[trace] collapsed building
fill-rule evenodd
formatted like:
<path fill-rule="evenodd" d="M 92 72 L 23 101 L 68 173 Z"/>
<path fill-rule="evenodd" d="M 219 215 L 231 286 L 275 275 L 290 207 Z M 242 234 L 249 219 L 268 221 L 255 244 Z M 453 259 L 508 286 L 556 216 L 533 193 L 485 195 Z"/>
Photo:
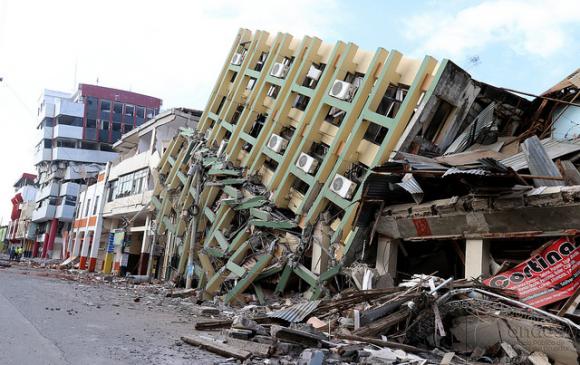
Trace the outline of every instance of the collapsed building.
<path fill-rule="evenodd" d="M 577 74 L 533 102 L 513 92 L 477 81 L 450 60 L 411 59 L 394 50 L 363 51 L 352 43 L 327 44 L 314 37 L 295 38 L 288 34 L 239 30 L 196 130 L 184 130 L 168 147 L 159 164 L 160 181 L 153 195 L 157 240 L 174 263 L 172 275 L 176 280 L 194 275 L 206 298 L 223 294 L 227 303 L 237 302 L 247 290 L 264 303 L 265 293 L 300 292 L 311 301 L 351 286 L 368 289 L 419 273 L 474 278 L 496 272 L 510 263 L 491 260 L 489 239 L 510 239 L 511 260 L 524 259 L 550 237 L 575 235 L 579 214 L 563 214 L 577 208 L 578 193 L 575 187 L 578 171 L 571 157 L 580 150 L 575 140 L 553 139 L 550 132 L 567 106 L 576 108 Z M 432 244 L 416 246 L 416 241 Z M 551 160 L 560 159 L 558 168 Z"/>
<path fill-rule="evenodd" d="M 207 309 L 226 318 L 196 322 L 196 331 L 222 330 L 221 335 L 196 334 L 182 337 L 182 341 L 239 360 L 274 358 L 281 364 L 363 363 L 446 364 L 462 363 L 577 364 L 580 290 L 578 230 L 580 191 L 578 124 L 574 122 L 580 106 L 575 103 L 580 85 L 577 72 L 531 102 L 517 93 L 477 81 L 450 60 L 410 59 L 395 51 L 364 52 L 352 43 L 323 44 L 320 39 L 240 30 L 196 129 L 185 129 L 170 143 L 158 166 L 159 181 L 152 196 L 156 226 L 154 242 L 164 248 L 165 259 L 173 262 L 169 277 L 187 288 L 176 295 L 195 295 L 199 303 L 247 304 L 230 316 L 213 308 Z"/>

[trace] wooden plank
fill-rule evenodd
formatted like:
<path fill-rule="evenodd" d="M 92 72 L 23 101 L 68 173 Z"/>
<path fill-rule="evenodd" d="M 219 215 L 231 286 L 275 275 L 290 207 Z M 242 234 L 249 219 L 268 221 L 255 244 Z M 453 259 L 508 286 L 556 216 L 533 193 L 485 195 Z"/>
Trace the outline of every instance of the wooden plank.
<path fill-rule="evenodd" d="M 577 288 L 573 295 L 566 301 L 562 307 L 558 312 L 559 317 L 560 316 L 564 316 L 566 314 L 573 314 L 580 303 L 580 287 L 578 288 Z"/>
<path fill-rule="evenodd" d="M 567 185 L 580 185 L 580 173 L 573 163 L 568 160 L 559 160 L 558 165 L 559 169 L 562 174 Z"/>
<path fill-rule="evenodd" d="M 204 338 L 197 336 L 194 337 L 190 336 L 182 336 L 181 339 L 182 341 L 191 345 L 200 347 L 216 354 L 227 357 L 232 357 L 244 361 L 250 358 L 252 354 L 251 352 L 235 347 L 225 343 L 209 339 Z"/>
<path fill-rule="evenodd" d="M 403 307 L 395 312 L 383 318 L 371 323 L 366 326 L 362 327 L 353 333 L 360 336 L 374 336 L 378 334 L 386 331 L 393 326 L 407 319 L 410 313 L 409 307 Z"/>
<path fill-rule="evenodd" d="M 271 345 L 238 339 L 227 337 L 224 342 L 238 348 L 246 350 L 252 353 L 253 355 L 265 358 L 270 356 L 273 351 L 273 349 Z"/>
<path fill-rule="evenodd" d="M 381 347 L 385 347 L 399 349 L 409 352 L 419 353 L 430 352 L 426 350 L 410 345 L 408 345 L 392 341 L 387 341 L 378 339 L 345 334 L 336 334 L 335 336 L 338 338 L 347 340 L 363 342 L 376 345 Z"/>

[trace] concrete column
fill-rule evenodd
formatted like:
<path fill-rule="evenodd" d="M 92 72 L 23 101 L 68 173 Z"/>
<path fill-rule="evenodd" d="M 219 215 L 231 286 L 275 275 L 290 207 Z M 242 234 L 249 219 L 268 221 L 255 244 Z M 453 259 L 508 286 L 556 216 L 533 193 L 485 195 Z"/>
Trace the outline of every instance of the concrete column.
<path fill-rule="evenodd" d="M 72 256 L 74 257 L 78 257 L 80 253 L 81 245 L 81 232 L 77 229 L 74 235 L 74 240 L 72 252 Z"/>
<path fill-rule="evenodd" d="M 98 257 L 98 253 L 100 246 L 100 241 L 95 231 L 91 236 L 91 240 L 92 242 L 89 254 L 89 258 L 88 269 L 89 272 L 94 272 L 96 268 L 97 259 Z"/>
<path fill-rule="evenodd" d="M 147 215 L 146 220 L 145 226 L 145 230 L 143 233 L 142 243 L 138 269 L 138 275 L 145 275 L 147 271 L 147 267 L 148 261 L 150 257 L 150 240 L 149 233 L 151 225 L 151 219 L 150 215 Z"/>
<path fill-rule="evenodd" d="M 32 257 L 37 257 L 38 255 L 39 243 L 36 237 L 35 238 L 33 245 L 32 253 Z"/>
<path fill-rule="evenodd" d="M 397 272 L 397 263 L 398 247 L 401 241 L 391 239 L 385 236 L 379 235 L 378 240 L 376 263 L 376 268 L 379 274 L 380 275 L 384 275 L 389 274 L 392 279 L 395 279 Z"/>
<path fill-rule="evenodd" d="M 56 218 L 51 221 L 49 232 L 46 234 L 45 239 L 43 246 L 42 258 L 49 258 L 52 252 L 53 247 L 55 238 L 56 238 L 58 225 L 58 221 Z"/>
<path fill-rule="evenodd" d="M 467 239 L 466 242 L 465 267 L 465 279 L 472 279 L 477 278 L 483 275 L 488 275 L 490 271 L 490 261 L 489 257 L 490 244 L 489 240 L 477 239 Z"/>
<path fill-rule="evenodd" d="M 320 274 L 328 270 L 329 255 L 328 254 L 330 246 L 330 237 L 331 239 L 329 224 L 325 216 L 315 226 L 313 234 L 314 242 L 312 246 L 312 256 L 311 271 L 315 274 Z"/>
<path fill-rule="evenodd" d="M 90 232 L 86 230 L 83 234 L 82 245 L 80 255 L 79 268 L 80 270 L 84 270 L 86 269 L 87 257 L 88 255 L 91 238 Z"/>
<path fill-rule="evenodd" d="M 103 272 L 106 273 L 110 273 L 113 271 L 117 271 L 119 270 L 114 268 L 114 264 L 116 256 L 116 247 L 115 249 L 114 247 L 113 252 L 107 252 L 105 255 L 105 259 L 103 267 Z M 118 220 L 116 219 L 112 219 L 110 225 L 108 229 L 110 235 L 115 230 L 118 225 Z"/>

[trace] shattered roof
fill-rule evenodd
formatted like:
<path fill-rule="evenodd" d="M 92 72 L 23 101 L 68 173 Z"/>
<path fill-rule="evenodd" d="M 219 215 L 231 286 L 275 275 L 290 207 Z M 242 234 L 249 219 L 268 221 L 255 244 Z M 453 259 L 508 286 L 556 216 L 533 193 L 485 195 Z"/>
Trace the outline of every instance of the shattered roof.
<path fill-rule="evenodd" d="M 542 139 L 541 142 L 548 155 L 552 160 L 557 158 L 580 150 L 580 144 L 576 144 L 557 141 L 550 138 Z M 504 165 L 510 167 L 516 171 L 524 169 L 528 167 L 527 161 L 523 152 L 518 153 L 513 155 L 500 161 Z"/>
<path fill-rule="evenodd" d="M 580 89 L 580 68 L 578 68 L 568 76 L 564 79 L 552 87 L 548 90 L 541 94 L 541 96 L 545 96 L 562 90 L 569 87 L 573 86 Z"/>

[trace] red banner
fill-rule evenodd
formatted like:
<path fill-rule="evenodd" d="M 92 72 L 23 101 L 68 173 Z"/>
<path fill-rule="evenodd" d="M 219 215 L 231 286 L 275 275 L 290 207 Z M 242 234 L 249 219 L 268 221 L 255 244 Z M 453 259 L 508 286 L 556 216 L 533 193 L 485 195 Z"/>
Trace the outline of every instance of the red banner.
<path fill-rule="evenodd" d="M 561 300 L 571 296 L 580 286 L 580 245 L 568 238 L 561 238 L 552 242 L 539 253 L 533 257 L 519 264 L 515 267 L 483 281 L 485 285 L 492 287 L 506 289 L 514 291 L 522 302 L 537 307 L 541 307 Z"/>

